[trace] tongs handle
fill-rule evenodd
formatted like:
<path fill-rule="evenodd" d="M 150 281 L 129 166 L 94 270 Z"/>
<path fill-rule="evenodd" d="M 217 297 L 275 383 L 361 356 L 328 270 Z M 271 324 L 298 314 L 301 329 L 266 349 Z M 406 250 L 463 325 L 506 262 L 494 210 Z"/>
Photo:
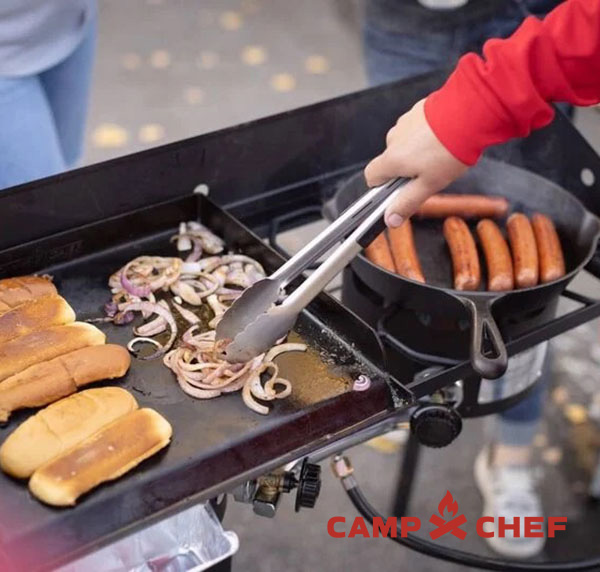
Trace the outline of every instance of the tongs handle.
<path fill-rule="evenodd" d="M 346 236 L 398 188 L 405 183 L 406 179 L 399 178 L 377 187 L 373 187 L 349 207 L 321 233 L 316 236 L 282 266 L 272 274 L 271 279 L 280 280 L 282 289 L 299 275 L 321 256 Z"/>
<path fill-rule="evenodd" d="M 345 266 L 385 228 L 383 215 L 387 207 L 393 202 L 401 187 L 405 185 L 410 179 L 400 178 L 380 187 L 373 188 L 377 191 L 377 206 L 369 209 L 369 213 L 363 221 L 330 257 L 319 266 L 282 304 L 299 312 L 311 302 L 323 289 Z"/>

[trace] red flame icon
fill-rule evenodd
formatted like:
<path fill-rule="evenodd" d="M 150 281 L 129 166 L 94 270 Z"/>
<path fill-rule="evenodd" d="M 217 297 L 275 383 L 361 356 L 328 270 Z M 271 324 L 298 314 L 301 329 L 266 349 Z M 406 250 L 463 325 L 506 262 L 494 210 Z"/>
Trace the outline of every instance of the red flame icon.
<path fill-rule="evenodd" d="M 443 517 L 444 515 L 444 511 L 447 510 L 451 513 L 453 517 L 457 515 L 458 509 L 458 503 L 454 499 L 452 495 L 449 490 L 448 490 L 443 498 L 439 504 L 438 507 L 439 514 Z"/>
<path fill-rule="evenodd" d="M 449 490 L 448 490 L 438 506 L 438 510 L 441 517 L 433 513 L 429 522 L 437 527 L 430 533 L 430 537 L 434 540 L 444 535 L 449 533 L 460 539 L 466 538 L 466 531 L 459 527 L 466 524 L 467 520 L 464 514 L 457 516 L 458 508 L 458 504 L 454 499 Z M 444 518 L 444 511 L 447 511 L 453 516 L 446 521 Z"/>

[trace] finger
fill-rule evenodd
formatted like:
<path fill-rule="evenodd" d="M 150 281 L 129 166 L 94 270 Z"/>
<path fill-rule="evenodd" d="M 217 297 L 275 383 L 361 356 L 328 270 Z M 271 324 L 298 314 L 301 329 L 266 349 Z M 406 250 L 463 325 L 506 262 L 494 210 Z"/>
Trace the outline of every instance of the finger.
<path fill-rule="evenodd" d="M 402 176 L 410 176 L 401 172 L 402 168 L 398 161 L 393 158 L 389 150 L 386 151 L 373 159 L 365 168 L 364 175 L 368 186 L 371 187 L 384 184 L 392 179 Z"/>
<path fill-rule="evenodd" d="M 400 226 L 404 221 L 415 213 L 423 202 L 438 190 L 429 183 L 425 181 L 421 176 L 408 183 L 399 190 L 398 195 L 392 204 L 386 209 L 385 218 L 386 225 L 392 228 Z"/>
<path fill-rule="evenodd" d="M 396 128 L 395 126 L 388 130 L 388 131 L 386 135 L 386 146 L 388 146 L 389 147 L 392 142 L 393 139 L 396 135 Z"/>

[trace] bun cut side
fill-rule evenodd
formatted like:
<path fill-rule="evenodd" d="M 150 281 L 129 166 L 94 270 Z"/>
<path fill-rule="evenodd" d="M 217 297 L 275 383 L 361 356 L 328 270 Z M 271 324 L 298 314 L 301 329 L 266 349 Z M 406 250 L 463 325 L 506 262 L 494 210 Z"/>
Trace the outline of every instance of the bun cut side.
<path fill-rule="evenodd" d="M 105 334 L 91 324 L 79 322 L 74 323 L 60 326 L 55 326 L 30 333 L 0 345 L 0 381 L 25 369 L 35 364 L 40 363 L 81 348 L 105 343 Z"/>
<path fill-rule="evenodd" d="M 116 479 L 167 445 L 171 439 L 172 429 L 169 423 L 158 413 L 151 409 L 140 409 L 120 418 L 56 458 L 43 465 L 34 473 L 29 482 L 29 488 L 33 495 L 45 503 L 55 506 L 72 506 L 80 496 L 104 482 Z"/>
<path fill-rule="evenodd" d="M 47 296 L 57 295 L 56 288 L 49 277 L 29 276 L 24 276 L 0 280 L 0 314 L 31 300 Z"/>
<path fill-rule="evenodd" d="M 28 478 L 43 464 L 58 456 L 71 447 L 84 440 L 115 420 L 137 409 L 137 403 L 134 397 L 126 390 L 116 387 L 107 387 L 86 390 L 68 397 L 50 405 L 25 421 L 9 436 L 0 448 L 0 467 L 7 473 L 18 478 Z M 130 436 L 135 440 L 135 435 Z"/>
<path fill-rule="evenodd" d="M 0 315 L 0 344 L 4 343 L 18 337 L 23 336 L 35 331 L 58 325 L 62 325 L 74 322 L 76 318 L 75 313 L 66 301 L 61 296 L 44 296 L 46 297 L 32 299 Z"/>
<path fill-rule="evenodd" d="M 12 412 L 19 409 L 44 406 L 76 392 L 79 387 L 97 381 L 122 377 L 128 370 L 131 360 L 129 352 L 121 346 L 110 344 L 82 348 L 45 362 L 33 365 L 23 371 L 0 382 L 0 422 L 6 422 Z"/>

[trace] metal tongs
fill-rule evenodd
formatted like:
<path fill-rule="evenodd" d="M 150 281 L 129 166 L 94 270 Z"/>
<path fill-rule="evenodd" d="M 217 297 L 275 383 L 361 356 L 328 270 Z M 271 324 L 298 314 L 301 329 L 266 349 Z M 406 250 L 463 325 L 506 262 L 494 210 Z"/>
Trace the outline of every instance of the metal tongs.
<path fill-rule="evenodd" d="M 244 291 L 224 314 L 216 329 L 216 340 L 231 339 L 224 353 L 229 363 L 245 362 L 267 351 L 291 330 L 299 314 L 347 264 L 385 228 L 383 217 L 386 208 L 394 200 L 396 193 L 409 179 L 399 178 L 380 186 L 372 188 L 353 204 L 339 217 L 269 277 L 262 279 Z M 282 290 L 311 264 L 347 235 L 355 229 L 331 255 L 294 291 L 281 304 L 276 305 Z"/>

